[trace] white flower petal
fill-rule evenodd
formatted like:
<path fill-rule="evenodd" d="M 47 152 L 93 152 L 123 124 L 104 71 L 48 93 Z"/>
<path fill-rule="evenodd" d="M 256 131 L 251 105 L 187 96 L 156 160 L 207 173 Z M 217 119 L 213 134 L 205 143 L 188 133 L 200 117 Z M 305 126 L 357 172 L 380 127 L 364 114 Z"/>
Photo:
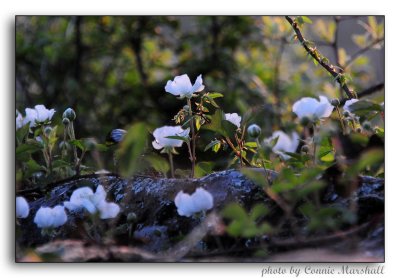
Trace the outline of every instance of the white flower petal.
<path fill-rule="evenodd" d="M 323 96 L 320 96 L 320 102 L 314 113 L 315 116 L 320 119 L 323 118 L 329 117 L 331 114 L 334 108 L 334 106 L 332 106 L 327 98 Z"/>
<path fill-rule="evenodd" d="M 174 200 L 176 206 L 178 210 L 178 214 L 182 216 L 190 217 L 191 215 L 195 213 L 195 211 L 193 203 L 190 195 L 185 193 L 182 191 L 180 191 L 176 196 Z"/>
<path fill-rule="evenodd" d="M 288 135 L 282 131 L 277 131 L 273 132 L 272 136 L 266 139 L 265 141 L 268 145 L 272 141 L 279 136 L 278 140 L 273 148 L 273 152 L 281 156 L 283 160 L 287 160 L 291 157 L 284 153 L 287 152 L 295 152 L 299 144 L 299 139 L 300 139 L 299 135 L 295 132 L 294 133 L 293 131 L 291 136 Z"/>
<path fill-rule="evenodd" d="M 34 127 L 36 124 L 35 122 L 37 118 L 37 113 L 35 109 L 27 108 L 25 110 L 25 117 L 23 121 L 23 125 L 25 125 L 29 123 L 30 127 Z"/>
<path fill-rule="evenodd" d="M 190 80 L 187 74 L 185 74 L 180 76 L 176 76 L 173 81 L 168 81 L 166 86 L 165 87 L 166 92 L 170 93 L 174 95 L 184 96 L 190 98 L 192 94 L 192 85 Z"/>
<path fill-rule="evenodd" d="M 354 103 L 358 102 L 360 100 L 356 99 L 349 99 L 351 100 L 347 100 L 344 105 L 343 108 L 344 111 L 346 111 L 350 113 L 352 113 L 351 109 L 351 105 Z"/>
<path fill-rule="evenodd" d="M 98 209 L 100 213 L 100 218 L 102 219 L 106 219 L 115 218 L 118 214 L 120 212 L 120 208 L 116 203 L 103 201 L 98 205 Z"/>
<path fill-rule="evenodd" d="M 173 136 L 178 136 L 187 137 L 189 134 L 189 129 L 183 130 L 181 126 L 165 126 L 158 128 L 153 131 L 153 136 L 155 137 L 155 141 L 152 142 L 153 147 L 156 149 L 160 149 L 166 147 L 181 147 L 183 143 L 183 141 L 182 140 L 166 138 L 166 137 Z"/>
<path fill-rule="evenodd" d="M 192 88 L 191 91 L 192 93 L 199 92 L 203 90 L 204 90 L 205 86 L 203 84 L 202 75 L 200 74 L 196 79 L 195 83 Z"/>
<path fill-rule="evenodd" d="M 226 113 L 225 116 L 225 120 L 229 121 L 230 122 L 239 128 L 240 128 L 241 120 L 241 116 L 240 116 L 236 113 Z"/>
<path fill-rule="evenodd" d="M 23 127 L 24 123 L 23 125 L 24 119 L 21 113 L 17 110 L 16 111 L 16 115 L 17 113 L 16 120 L 16 130 L 21 129 L 19 128 Z"/>
<path fill-rule="evenodd" d="M 26 218 L 29 214 L 29 205 L 25 198 L 23 197 L 16 197 L 16 217 L 19 218 Z"/>
<path fill-rule="evenodd" d="M 308 117 L 312 117 L 315 111 L 319 104 L 319 103 L 316 99 L 309 97 L 305 97 L 295 102 L 292 108 L 292 110 L 299 118 Z"/>
<path fill-rule="evenodd" d="M 37 211 L 34 219 L 34 223 L 40 228 L 55 228 L 60 226 L 64 224 L 67 220 L 67 216 L 65 212 L 64 207 L 59 205 L 53 208 L 46 207 L 42 207 Z"/>
<path fill-rule="evenodd" d="M 195 210 L 198 211 L 208 210 L 212 208 L 213 208 L 213 197 L 209 192 L 202 188 L 197 188 L 195 192 L 192 196 L 192 200 L 194 205 Z"/>

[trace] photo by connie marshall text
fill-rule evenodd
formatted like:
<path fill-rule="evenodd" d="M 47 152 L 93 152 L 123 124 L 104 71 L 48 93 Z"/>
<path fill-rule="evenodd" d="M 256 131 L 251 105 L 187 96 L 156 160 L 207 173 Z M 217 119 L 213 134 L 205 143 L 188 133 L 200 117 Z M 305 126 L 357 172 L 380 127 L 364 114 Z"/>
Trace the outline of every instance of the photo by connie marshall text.
<path fill-rule="evenodd" d="M 384 266 L 382 265 L 361 266 L 343 265 L 337 265 L 333 266 L 281 266 L 277 267 L 269 266 L 266 267 L 261 270 L 261 277 L 266 277 L 270 275 L 291 274 L 297 277 L 301 275 L 325 275 L 342 274 L 353 275 L 376 274 L 374 275 L 384 274 Z"/>

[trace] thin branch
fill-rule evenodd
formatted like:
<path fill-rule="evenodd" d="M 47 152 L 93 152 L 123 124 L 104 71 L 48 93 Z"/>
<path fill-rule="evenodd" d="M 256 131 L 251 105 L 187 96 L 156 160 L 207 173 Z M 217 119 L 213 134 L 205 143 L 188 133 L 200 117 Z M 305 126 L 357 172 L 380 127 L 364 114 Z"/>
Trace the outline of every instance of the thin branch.
<path fill-rule="evenodd" d="M 314 59 L 324 68 L 330 73 L 341 86 L 346 93 L 349 99 L 350 98 L 354 98 L 354 93 L 350 90 L 345 81 L 340 81 L 341 74 L 336 72 L 334 66 L 329 63 L 326 59 L 321 58 L 317 51 L 318 50 L 314 47 L 310 47 L 308 42 L 304 37 L 299 28 L 297 23 L 290 18 L 289 16 L 285 16 L 286 19 L 290 24 L 295 32 L 298 39 L 300 41 L 304 48 L 310 56 Z"/>
<path fill-rule="evenodd" d="M 384 89 L 384 83 L 379 83 L 369 88 L 364 90 L 356 95 L 358 96 L 356 97 L 360 98 L 364 97 L 368 95 L 370 95 L 380 90 Z M 347 98 L 342 98 L 340 101 L 340 106 L 343 106 Z"/>
<path fill-rule="evenodd" d="M 381 43 L 384 40 L 383 37 L 372 42 L 368 45 L 363 48 L 362 48 L 353 54 L 350 59 L 345 66 L 344 69 L 347 69 L 356 59 L 357 58 L 361 55 L 368 51 L 374 46 L 377 44 Z"/>

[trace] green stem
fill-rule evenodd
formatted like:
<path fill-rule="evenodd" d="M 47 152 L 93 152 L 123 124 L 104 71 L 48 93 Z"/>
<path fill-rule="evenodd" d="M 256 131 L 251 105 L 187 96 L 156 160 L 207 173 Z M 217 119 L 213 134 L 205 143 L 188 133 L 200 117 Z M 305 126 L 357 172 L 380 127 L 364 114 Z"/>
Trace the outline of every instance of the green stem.
<path fill-rule="evenodd" d="M 171 177 L 174 178 L 175 178 L 174 173 L 174 169 L 173 158 L 171 150 L 170 152 L 169 150 L 168 154 L 170 165 Z"/>
<path fill-rule="evenodd" d="M 77 177 L 80 173 L 80 168 L 79 170 L 80 165 L 79 164 L 79 160 L 77 152 L 77 149 L 75 145 L 73 145 L 74 161 L 75 169 Z M 69 134 L 71 139 L 74 140 L 76 139 L 75 136 L 73 121 L 71 121 L 69 125 Z"/>
<path fill-rule="evenodd" d="M 191 102 L 191 101 L 188 97 L 187 99 L 187 104 L 189 108 L 190 127 L 191 133 L 191 161 L 192 165 L 191 174 L 191 178 L 195 177 L 194 176 L 195 166 L 196 158 L 195 149 L 196 145 L 195 140 L 196 139 L 195 132 L 193 117 Z"/>

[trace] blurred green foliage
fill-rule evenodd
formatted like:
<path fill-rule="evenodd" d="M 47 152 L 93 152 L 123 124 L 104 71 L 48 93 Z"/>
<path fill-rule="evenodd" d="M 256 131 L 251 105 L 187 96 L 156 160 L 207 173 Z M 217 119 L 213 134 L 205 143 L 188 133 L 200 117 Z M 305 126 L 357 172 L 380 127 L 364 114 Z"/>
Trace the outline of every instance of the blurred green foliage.
<path fill-rule="evenodd" d="M 192 77 L 202 73 L 207 92 L 222 92 L 225 98 L 217 104 L 227 113 L 251 114 L 253 121 L 262 127 L 262 137 L 269 136 L 274 130 L 281 129 L 288 131 L 297 129 L 291 109 L 292 103 L 301 97 L 321 94 L 340 98 L 343 94 L 329 75 L 322 68 L 313 65 L 300 45 L 294 40 L 292 28 L 282 16 L 51 16 L 17 16 L 16 21 L 16 108 L 20 111 L 39 103 L 56 109 L 58 114 L 71 106 L 77 113 L 78 117 L 75 122 L 75 130 L 78 138 L 94 137 L 99 143 L 103 143 L 108 132 L 115 128 L 128 128 L 136 122 L 145 123 L 148 137 L 154 128 L 165 124 L 174 125 L 173 117 L 184 104 L 164 91 L 165 82 L 177 75 L 185 73 Z M 320 17 L 298 17 L 303 32 L 334 65 L 352 78 L 350 85 L 357 93 L 381 81 L 375 72 L 383 59 L 383 17 L 324 16 Z M 215 161 L 215 169 L 226 168 L 227 149 L 216 152 L 222 146 L 216 143 L 212 147 L 214 152 L 198 152 L 198 161 Z M 201 134 L 196 147 L 203 151 L 215 137 L 212 131 Z M 177 167 L 188 168 L 186 145 L 176 159 Z M 102 167 L 112 170 L 112 152 L 106 152 L 101 155 Z M 99 168 L 98 162 L 89 155 L 87 165 Z M 371 95 L 375 103 L 383 101 L 383 93 Z M 157 171 L 166 172 L 166 165 L 156 165 Z M 61 125 L 61 117 L 56 115 L 52 123 Z M 349 35 L 352 41 L 343 43 L 339 39 Z M 370 61 L 371 53 L 378 57 L 378 61 Z M 205 172 L 198 168 L 197 175 Z"/>

